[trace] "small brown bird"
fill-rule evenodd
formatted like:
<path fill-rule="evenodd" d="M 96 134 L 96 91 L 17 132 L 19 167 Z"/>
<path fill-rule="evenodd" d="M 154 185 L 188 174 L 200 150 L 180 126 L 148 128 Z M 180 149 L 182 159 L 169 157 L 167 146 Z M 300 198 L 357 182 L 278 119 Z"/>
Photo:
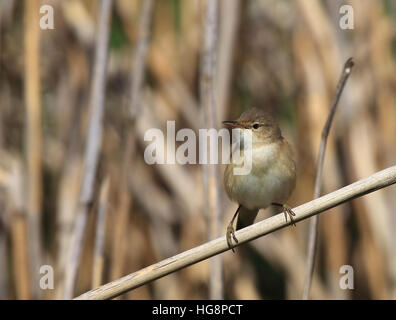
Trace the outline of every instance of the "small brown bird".
<path fill-rule="evenodd" d="M 235 219 L 238 215 L 236 231 L 253 223 L 258 213 L 259 209 L 266 208 L 271 205 L 279 206 L 283 208 L 286 221 L 288 213 L 292 224 L 295 225 L 293 218 L 295 214 L 285 203 L 294 189 L 296 181 L 296 166 L 293 158 L 292 151 L 287 141 L 282 137 L 280 128 L 273 116 L 261 109 L 257 108 L 251 108 L 242 113 L 240 117 L 234 121 L 222 121 L 227 126 L 233 128 L 238 128 L 242 130 L 251 130 L 252 134 L 252 141 L 251 146 L 252 150 L 252 166 L 249 174 L 243 175 L 234 175 L 234 168 L 243 166 L 240 164 L 234 164 L 232 160 L 227 166 L 224 173 L 224 183 L 226 192 L 230 199 L 236 201 L 239 206 L 227 228 L 227 238 L 228 246 L 234 251 L 232 242 L 232 238 L 238 244 L 233 225 Z M 240 150 L 244 147 L 245 153 L 248 146 L 241 141 Z"/>

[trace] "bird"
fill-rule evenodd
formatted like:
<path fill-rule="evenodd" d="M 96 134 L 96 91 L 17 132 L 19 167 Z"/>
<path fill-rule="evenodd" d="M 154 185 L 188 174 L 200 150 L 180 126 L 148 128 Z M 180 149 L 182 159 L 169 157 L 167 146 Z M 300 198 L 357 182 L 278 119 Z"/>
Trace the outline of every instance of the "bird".
<path fill-rule="evenodd" d="M 253 107 L 243 112 L 237 120 L 222 121 L 224 125 L 232 129 L 239 129 L 242 133 L 246 130 L 250 130 L 252 135 L 250 146 L 241 139 L 239 146 L 243 161 L 247 160 L 244 155 L 247 151 L 251 151 L 251 169 L 249 173 L 240 175 L 235 174 L 234 169 L 243 166 L 232 161 L 233 155 L 236 150 L 232 151 L 230 163 L 226 167 L 224 173 L 224 185 L 226 193 L 231 200 L 237 202 L 239 205 L 233 217 L 227 227 L 226 237 L 228 246 L 234 252 L 233 240 L 238 244 L 238 240 L 235 235 L 235 231 L 250 225 L 253 223 L 260 209 L 264 209 L 272 205 L 282 207 L 286 220 L 289 215 L 291 224 L 295 225 L 294 218 L 295 214 L 286 203 L 296 185 L 296 165 L 291 147 L 287 141 L 282 135 L 277 121 L 271 113 L 261 108 Z M 237 217 L 236 230 L 233 225 Z"/>

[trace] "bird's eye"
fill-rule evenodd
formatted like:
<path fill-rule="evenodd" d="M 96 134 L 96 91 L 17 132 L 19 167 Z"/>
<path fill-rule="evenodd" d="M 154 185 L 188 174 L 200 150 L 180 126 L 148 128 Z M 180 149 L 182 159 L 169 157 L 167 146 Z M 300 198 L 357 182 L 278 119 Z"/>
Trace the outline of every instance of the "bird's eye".
<path fill-rule="evenodd" d="M 260 128 L 259 127 L 259 125 L 260 124 L 257 123 L 253 124 L 253 128 L 256 129 Z"/>

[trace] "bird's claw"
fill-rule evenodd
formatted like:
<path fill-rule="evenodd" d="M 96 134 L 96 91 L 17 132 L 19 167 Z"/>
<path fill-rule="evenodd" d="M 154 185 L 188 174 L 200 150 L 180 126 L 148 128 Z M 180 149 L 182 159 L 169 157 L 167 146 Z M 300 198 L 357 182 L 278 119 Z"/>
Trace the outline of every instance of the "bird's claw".
<path fill-rule="evenodd" d="M 296 215 L 290 207 L 286 205 L 283 205 L 283 207 L 286 223 L 287 221 L 287 214 L 289 217 L 291 222 L 290 223 L 294 226 L 296 226 L 295 219 L 294 221 L 293 216 L 295 216 Z"/>
<path fill-rule="evenodd" d="M 227 228 L 226 236 L 228 247 L 233 251 L 231 252 L 235 253 L 234 246 L 232 243 L 232 239 L 234 239 L 235 243 L 238 243 L 238 241 L 235 235 L 235 231 L 233 226 L 232 223 L 230 223 Z"/>

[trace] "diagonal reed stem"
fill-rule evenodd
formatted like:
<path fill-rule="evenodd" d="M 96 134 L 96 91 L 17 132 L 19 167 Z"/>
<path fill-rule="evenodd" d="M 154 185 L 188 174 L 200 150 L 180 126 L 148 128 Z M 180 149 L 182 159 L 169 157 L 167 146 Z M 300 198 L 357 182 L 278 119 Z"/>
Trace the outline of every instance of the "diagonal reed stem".
<path fill-rule="evenodd" d="M 85 293 L 75 299 L 110 299 L 155 280 L 186 267 L 229 250 L 225 235 L 216 239 L 152 265 Z M 396 166 L 390 167 L 326 195 L 294 208 L 296 222 L 301 221 L 329 209 L 356 198 L 396 183 Z M 283 213 L 281 213 L 237 231 L 236 235 L 239 241 L 237 246 L 278 230 L 289 226 L 289 222 L 285 221 Z"/>

